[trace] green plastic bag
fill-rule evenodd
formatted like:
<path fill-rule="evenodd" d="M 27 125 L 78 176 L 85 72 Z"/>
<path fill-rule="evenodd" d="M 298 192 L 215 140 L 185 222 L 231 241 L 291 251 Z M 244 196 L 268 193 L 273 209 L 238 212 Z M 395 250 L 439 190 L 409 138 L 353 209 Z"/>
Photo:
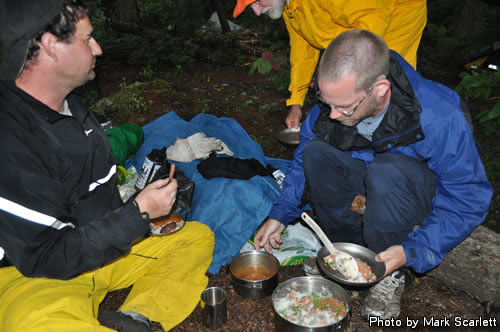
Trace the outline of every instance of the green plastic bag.
<path fill-rule="evenodd" d="M 143 143 L 144 141 L 144 133 L 141 127 L 133 124 L 122 124 L 115 127 L 105 130 L 111 145 L 112 152 L 116 160 L 117 165 L 124 165 L 125 162 L 134 155 Z"/>

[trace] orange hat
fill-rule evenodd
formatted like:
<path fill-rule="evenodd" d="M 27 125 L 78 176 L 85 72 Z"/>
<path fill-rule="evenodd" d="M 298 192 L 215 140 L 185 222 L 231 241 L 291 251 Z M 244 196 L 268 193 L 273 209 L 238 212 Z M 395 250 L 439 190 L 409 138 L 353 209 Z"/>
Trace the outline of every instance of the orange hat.
<path fill-rule="evenodd" d="M 235 18 L 243 12 L 243 11 L 248 5 L 253 3 L 257 1 L 258 0 L 237 0 L 237 3 L 233 13 L 233 17 Z"/>

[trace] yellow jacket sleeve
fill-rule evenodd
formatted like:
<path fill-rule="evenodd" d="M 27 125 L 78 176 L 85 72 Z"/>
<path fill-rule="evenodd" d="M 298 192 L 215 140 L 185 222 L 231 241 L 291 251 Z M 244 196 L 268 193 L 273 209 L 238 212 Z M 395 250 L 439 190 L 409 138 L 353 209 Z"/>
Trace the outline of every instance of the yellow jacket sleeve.
<path fill-rule="evenodd" d="M 304 39 L 293 30 L 289 30 L 291 48 L 290 59 L 290 67 L 291 65 L 289 91 L 291 92 L 291 96 L 286 103 L 287 106 L 298 104 L 303 105 L 304 100 L 306 95 L 317 63 L 319 58 L 320 50 L 317 48 L 313 47 Z"/>
<path fill-rule="evenodd" d="M 411 52 L 415 53 L 408 60 L 414 67 L 416 62 L 416 51 L 426 20 L 426 11 L 425 0 L 404 1 L 400 0 L 360 0 L 356 1 L 342 0 L 290 0 L 283 11 L 283 17 L 289 33 L 291 50 L 290 57 L 291 72 L 289 89 L 291 96 L 287 101 L 287 106 L 297 104 L 302 106 L 319 58 L 320 51 L 326 48 L 335 37 L 346 30 L 357 29 L 366 29 L 384 38 L 391 49 L 397 50 L 404 58 Z M 390 36 L 394 41 L 388 41 L 386 36 Z M 404 36 L 397 31 L 404 31 Z"/>

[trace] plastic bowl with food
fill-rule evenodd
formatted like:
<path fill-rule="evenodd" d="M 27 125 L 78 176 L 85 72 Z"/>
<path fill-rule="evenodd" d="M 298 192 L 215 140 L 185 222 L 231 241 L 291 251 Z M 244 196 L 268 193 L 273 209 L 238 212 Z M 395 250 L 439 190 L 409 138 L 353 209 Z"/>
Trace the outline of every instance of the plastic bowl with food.
<path fill-rule="evenodd" d="M 162 236 L 166 235 L 171 234 L 180 230 L 185 224 L 184 219 L 179 214 L 170 213 L 169 215 L 158 218 L 153 219 L 150 223 L 150 234 L 156 236 Z"/>
<path fill-rule="evenodd" d="M 350 298 L 347 292 L 339 285 L 330 280 L 317 276 L 307 276 L 290 279 L 278 285 L 272 295 L 272 306 L 277 318 L 276 321 L 276 327 L 278 331 L 336 331 L 343 330 L 348 324 L 350 318 L 352 306 Z"/>
<path fill-rule="evenodd" d="M 331 255 L 325 246 L 318 251 L 317 258 L 317 263 L 323 273 L 328 277 L 339 283 L 350 286 L 361 287 L 373 285 L 382 279 L 385 274 L 385 263 L 376 261 L 375 258 L 376 254 L 371 250 L 365 247 L 356 244 L 343 242 L 332 243 L 339 251 L 349 253 L 358 263 L 360 278 L 354 279 L 348 279 L 339 271 L 329 265 L 327 257 Z"/>

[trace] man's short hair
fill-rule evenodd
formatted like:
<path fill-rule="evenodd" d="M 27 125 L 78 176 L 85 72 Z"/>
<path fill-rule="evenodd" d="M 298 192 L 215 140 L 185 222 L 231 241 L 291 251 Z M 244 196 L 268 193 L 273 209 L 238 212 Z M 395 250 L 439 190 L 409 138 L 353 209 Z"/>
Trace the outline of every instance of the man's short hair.
<path fill-rule="evenodd" d="M 356 79 L 355 85 L 356 91 L 366 90 L 382 75 L 388 76 L 389 72 L 389 64 L 390 60 L 388 47 L 382 38 L 366 30 L 348 30 L 337 36 L 329 45 L 323 53 L 319 64 L 318 73 L 318 78 L 324 81 L 331 82 L 335 82 L 342 79 L 347 75 L 354 74 Z"/>

